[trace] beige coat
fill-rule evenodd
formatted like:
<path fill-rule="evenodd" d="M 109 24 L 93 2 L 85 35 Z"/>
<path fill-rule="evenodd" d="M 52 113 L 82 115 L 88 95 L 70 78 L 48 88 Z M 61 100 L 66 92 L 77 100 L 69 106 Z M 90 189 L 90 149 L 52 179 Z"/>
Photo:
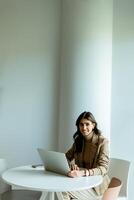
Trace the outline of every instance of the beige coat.
<path fill-rule="evenodd" d="M 101 135 L 102 136 L 99 136 L 94 133 L 93 132 L 93 137 L 89 140 L 84 140 L 84 143 L 83 148 L 81 153 L 79 153 L 75 152 L 75 144 L 73 144 L 71 148 L 66 152 L 66 156 L 69 161 L 75 160 L 75 165 L 76 163 L 79 167 L 88 169 L 90 175 L 101 175 L 105 178 L 103 178 L 103 183 L 94 189 L 98 195 L 102 195 L 107 188 L 109 183 L 109 179 L 107 175 L 108 168 L 109 164 L 109 153 L 108 140 Z"/>

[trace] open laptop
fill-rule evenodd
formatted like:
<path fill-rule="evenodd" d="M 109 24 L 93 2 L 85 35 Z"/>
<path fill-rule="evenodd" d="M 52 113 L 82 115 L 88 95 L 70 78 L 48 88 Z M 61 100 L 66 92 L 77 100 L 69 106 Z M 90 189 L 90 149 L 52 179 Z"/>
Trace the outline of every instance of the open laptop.
<path fill-rule="evenodd" d="M 40 148 L 37 149 L 43 163 L 45 170 L 54 172 L 60 174 L 67 175 L 67 174 L 70 169 L 68 163 L 68 162 L 64 153 L 54 151 L 50 151 Z"/>

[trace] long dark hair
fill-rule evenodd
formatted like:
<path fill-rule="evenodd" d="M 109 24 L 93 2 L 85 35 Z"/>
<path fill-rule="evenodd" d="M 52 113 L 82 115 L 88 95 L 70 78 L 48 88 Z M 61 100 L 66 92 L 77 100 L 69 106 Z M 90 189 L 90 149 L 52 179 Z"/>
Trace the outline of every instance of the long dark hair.
<path fill-rule="evenodd" d="M 81 132 L 80 133 L 79 124 L 81 120 L 81 119 L 85 119 L 89 120 L 93 123 L 95 124 L 94 128 L 93 130 L 96 135 L 101 135 L 101 131 L 97 128 L 97 123 L 95 119 L 95 118 L 91 112 L 88 112 L 84 111 L 84 112 L 80 114 L 76 121 L 77 130 L 75 134 L 73 136 L 74 141 L 76 148 L 76 152 L 82 152 L 83 142 L 84 138 Z"/>

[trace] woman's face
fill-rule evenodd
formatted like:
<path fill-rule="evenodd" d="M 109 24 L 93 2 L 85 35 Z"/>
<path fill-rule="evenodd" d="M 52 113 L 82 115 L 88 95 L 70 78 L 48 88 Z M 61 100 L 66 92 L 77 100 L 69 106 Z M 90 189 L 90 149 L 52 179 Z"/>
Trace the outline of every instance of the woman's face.
<path fill-rule="evenodd" d="M 91 133 L 95 126 L 95 124 L 90 121 L 91 120 L 85 119 L 84 118 L 80 120 L 79 126 L 80 132 L 81 132 L 83 136 L 87 136 Z"/>

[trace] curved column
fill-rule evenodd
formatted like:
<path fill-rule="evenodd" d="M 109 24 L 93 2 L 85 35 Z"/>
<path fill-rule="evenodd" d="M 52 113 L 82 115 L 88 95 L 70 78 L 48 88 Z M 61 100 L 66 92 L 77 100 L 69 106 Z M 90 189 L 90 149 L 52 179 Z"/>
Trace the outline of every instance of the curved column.
<path fill-rule="evenodd" d="M 90 111 L 94 114 L 99 125 L 99 128 L 103 131 L 105 136 L 110 137 L 110 113 L 111 91 L 111 76 L 112 54 L 112 1 L 110 0 L 63 0 L 62 5 L 62 33 L 61 56 L 61 72 L 60 105 L 59 134 L 59 150 L 64 151 L 72 144 L 72 136 L 75 131 L 75 121 L 78 115 L 82 112 L 86 110 Z"/>

